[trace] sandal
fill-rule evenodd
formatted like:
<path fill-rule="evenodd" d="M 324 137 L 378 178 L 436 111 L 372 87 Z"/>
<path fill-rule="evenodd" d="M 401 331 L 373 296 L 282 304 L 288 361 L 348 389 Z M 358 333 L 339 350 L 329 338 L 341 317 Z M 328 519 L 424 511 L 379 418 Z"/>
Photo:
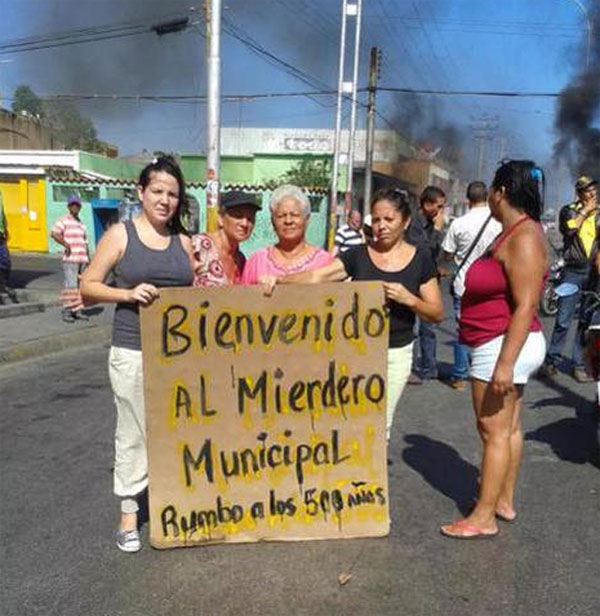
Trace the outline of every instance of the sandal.
<path fill-rule="evenodd" d="M 499 529 L 497 528 L 493 531 L 489 531 L 469 522 L 465 519 L 461 519 L 441 527 L 440 532 L 445 536 L 457 539 L 485 539 L 494 537 L 499 534 Z"/>

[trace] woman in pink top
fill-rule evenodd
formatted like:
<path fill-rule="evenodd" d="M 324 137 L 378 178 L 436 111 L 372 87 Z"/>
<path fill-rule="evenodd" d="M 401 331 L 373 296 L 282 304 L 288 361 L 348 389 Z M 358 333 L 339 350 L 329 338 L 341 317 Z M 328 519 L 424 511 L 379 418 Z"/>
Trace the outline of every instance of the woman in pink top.
<path fill-rule="evenodd" d="M 488 199 L 492 215 L 502 223 L 503 231 L 486 254 L 472 264 L 465 277 L 465 292 L 462 298 L 460 324 L 460 340 L 472 347 L 471 381 L 473 402 L 479 433 L 483 443 L 483 456 L 478 499 L 471 513 L 465 518 L 441 527 L 443 535 L 463 539 L 492 537 L 499 533 L 497 519 L 512 522 L 518 517 L 514 505 L 514 493 L 522 456 L 523 438 L 520 422 L 523 390 L 529 376 L 539 368 L 545 356 L 545 343 L 537 313 L 537 309 L 548 265 L 546 241 L 539 221 L 543 205 L 539 187 L 543 182 L 543 172 L 530 161 L 507 161 L 497 170 Z"/>
<path fill-rule="evenodd" d="M 239 248 L 240 243 L 248 239 L 254 230 L 256 212 L 262 209 L 253 196 L 239 191 L 230 191 L 223 196 L 219 208 L 219 228 L 216 232 L 206 233 L 199 233 L 192 237 L 192 243 L 196 266 L 193 286 L 198 287 L 210 287 L 241 283 L 242 273 L 247 260 Z"/>
<path fill-rule="evenodd" d="M 292 185 L 283 185 L 276 189 L 272 194 L 270 201 L 271 219 L 278 241 L 274 246 L 269 246 L 254 253 L 247 262 L 242 277 L 242 284 L 258 284 L 260 277 L 265 275 L 280 276 L 314 270 L 329 264 L 333 261 L 332 255 L 324 250 L 308 243 L 305 238 L 310 216 L 310 204 L 308 198 L 300 188 Z"/>

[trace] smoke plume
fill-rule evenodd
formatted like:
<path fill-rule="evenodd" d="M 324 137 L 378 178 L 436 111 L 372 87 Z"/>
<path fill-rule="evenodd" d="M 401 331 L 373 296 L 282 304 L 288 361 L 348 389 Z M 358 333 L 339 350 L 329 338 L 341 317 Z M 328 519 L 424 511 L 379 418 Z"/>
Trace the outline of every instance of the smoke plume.
<path fill-rule="evenodd" d="M 583 174 L 600 177 L 600 129 L 595 125 L 600 111 L 600 8 L 596 8 L 589 14 L 592 28 L 591 46 L 589 50 L 589 65 L 584 67 L 571 84 L 564 88 L 558 100 L 558 109 L 555 125 L 558 132 L 558 138 L 555 148 L 555 156 L 566 163 L 574 175 Z M 586 65 L 587 51 L 587 32 L 583 32 L 585 47 L 582 63 Z"/>

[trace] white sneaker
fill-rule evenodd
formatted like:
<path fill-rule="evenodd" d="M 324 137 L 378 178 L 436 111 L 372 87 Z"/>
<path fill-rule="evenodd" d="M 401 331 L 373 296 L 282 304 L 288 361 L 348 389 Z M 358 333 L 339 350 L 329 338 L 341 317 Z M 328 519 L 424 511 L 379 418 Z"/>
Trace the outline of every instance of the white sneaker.
<path fill-rule="evenodd" d="M 140 551 L 142 546 L 139 531 L 135 530 L 123 531 L 119 530 L 116 534 L 117 546 L 121 551 L 132 553 Z"/>

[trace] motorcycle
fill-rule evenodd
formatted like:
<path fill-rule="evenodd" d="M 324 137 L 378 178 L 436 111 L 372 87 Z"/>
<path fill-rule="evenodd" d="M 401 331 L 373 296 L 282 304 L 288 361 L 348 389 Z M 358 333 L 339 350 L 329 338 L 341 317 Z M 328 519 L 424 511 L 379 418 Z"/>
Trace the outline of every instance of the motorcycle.
<path fill-rule="evenodd" d="M 582 343 L 587 371 L 597 383 L 598 389 L 598 395 L 597 399 L 598 409 L 600 412 L 600 291 L 588 290 L 581 291 L 582 299 L 582 309 L 579 317 L 581 328 L 576 335 L 582 335 Z M 562 283 L 556 287 L 555 292 L 557 298 L 572 295 L 579 292 L 579 288 L 575 285 L 571 283 Z"/>
<path fill-rule="evenodd" d="M 584 307 L 582 316 L 584 324 L 583 338 L 584 352 L 584 356 L 588 372 L 598 384 L 598 407 L 600 411 L 600 292 L 594 291 L 584 291 L 583 294 Z"/>
<path fill-rule="evenodd" d="M 544 288 L 540 300 L 540 311 L 546 316 L 555 316 L 558 310 L 558 303 L 559 295 L 555 292 L 561 283 L 562 273 L 564 266 L 564 260 L 561 256 L 551 264 L 550 268 L 549 275 L 544 285 Z"/>

